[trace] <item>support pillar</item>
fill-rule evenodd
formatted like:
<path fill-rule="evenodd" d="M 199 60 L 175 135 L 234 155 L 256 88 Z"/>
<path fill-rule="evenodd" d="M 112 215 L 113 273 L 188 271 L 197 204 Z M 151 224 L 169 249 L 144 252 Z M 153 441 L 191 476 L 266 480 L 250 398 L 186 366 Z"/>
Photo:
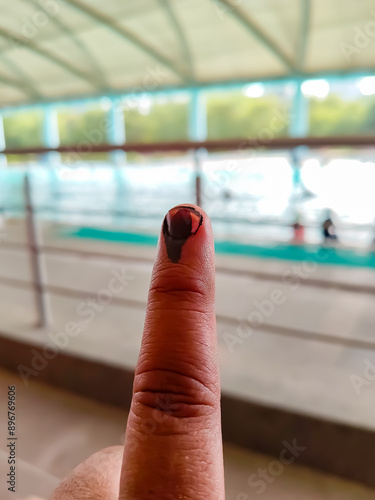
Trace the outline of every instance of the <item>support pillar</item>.
<path fill-rule="evenodd" d="M 126 141 L 126 135 L 123 104 L 121 98 L 112 98 L 110 107 L 108 111 L 107 142 L 112 145 L 123 145 Z M 115 150 L 110 153 L 110 160 L 114 168 L 113 172 L 113 178 L 116 188 L 116 206 L 119 207 L 123 206 L 126 195 L 124 175 L 124 171 L 121 167 L 126 163 L 127 156 L 125 151 L 119 150 Z M 116 222 L 116 215 L 113 216 L 113 221 Z"/>
<path fill-rule="evenodd" d="M 190 98 L 189 121 L 189 139 L 193 141 L 204 141 L 207 137 L 207 112 L 205 95 L 201 91 L 194 89 L 191 94 Z M 206 151 L 203 147 L 194 151 L 195 175 L 195 182 L 196 204 L 200 206 L 202 203 L 202 159 Z"/>
<path fill-rule="evenodd" d="M 109 109 L 108 114 L 109 125 L 107 129 L 107 139 L 109 144 L 114 145 L 123 145 L 126 140 L 125 124 L 124 117 L 124 112 L 122 103 L 121 99 L 117 99 L 113 98 L 111 101 L 111 105 Z M 126 162 L 126 153 L 121 150 L 117 150 L 110 153 L 111 158 L 112 162 L 116 165 L 120 165 Z"/>
<path fill-rule="evenodd" d="M 60 144 L 60 140 L 58 122 L 58 116 L 56 108 L 52 104 L 44 107 L 43 135 L 43 143 L 44 147 L 49 148 L 57 148 Z M 60 154 L 57 152 L 50 152 L 43 155 L 43 161 L 49 166 L 54 166 L 60 162 Z"/>
<path fill-rule="evenodd" d="M 190 140 L 195 141 L 202 141 L 206 140 L 207 136 L 207 118 L 206 99 L 204 94 L 200 90 L 194 89 L 191 93 L 190 101 L 189 120 L 189 136 Z"/>
<path fill-rule="evenodd" d="M 309 127 L 309 103 L 302 91 L 301 87 L 303 82 L 299 80 L 296 85 L 291 114 L 291 120 L 289 130 L 289 135 L 292 137 L 304 137 L 308 135 Z M 293 170 L 293 180 L 294 190 L 300 189 L 301 185 L 300 170 L 301 166 L 300 162 L 302 154 L 306 153 L 306 147 L 301 146 L 291 150 L 291 163 Z"/>
<path fill-rule="evenodd" d="M 6 155 L 2 154 L 1 155 L 1 151 L 3 151 L 6 149 L 5 134 L 4 129 L 3 118 L 0 114 L 0 169 L 2 167 L 6 167 L 7 165 L 7 159 Z"/>

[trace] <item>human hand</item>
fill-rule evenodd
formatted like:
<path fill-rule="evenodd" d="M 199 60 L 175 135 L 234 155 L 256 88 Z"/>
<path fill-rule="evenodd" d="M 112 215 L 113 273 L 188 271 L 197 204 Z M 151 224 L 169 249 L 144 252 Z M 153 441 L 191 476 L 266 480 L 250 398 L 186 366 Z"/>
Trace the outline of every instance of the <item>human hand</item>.
<path fill-rule="evenodd" d="M 181 205 L 169 211 L 164 221 L 151 280 L 142 344 L 134 379 L 133 397 L 127 425 L 124 448 L 119 446 L 102 450 L 81 464 L 66 478 L 52 495 L 51 500 L 172 500 L 224 499 L 224 483 L 220 409 L 220 394 L 214 302 L 214 249 L 211 225 L 207 216 L 199 207 Z"/>

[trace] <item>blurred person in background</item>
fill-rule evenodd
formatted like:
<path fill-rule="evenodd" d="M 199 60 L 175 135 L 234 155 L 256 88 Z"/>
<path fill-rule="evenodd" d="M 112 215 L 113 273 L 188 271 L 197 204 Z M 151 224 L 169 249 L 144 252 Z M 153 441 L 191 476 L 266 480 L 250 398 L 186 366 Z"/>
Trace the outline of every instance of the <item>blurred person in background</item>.
<path fill-rule="evenodd" d="M 337 241 L 337 236 L 335 226 L 333 221 L 332 212 L 328 209 L 325 219 L 322 224 L 323 241 L 326 243 L 330 242 L 334 242 Z"/>
<path fill-rule="evenodd" d="M 305 229 L 302 223 L 301 218 L 301 216 L 298 212 L 295 217 L 295 221 L 292 225 L 293 231 L 293 236 L 292 243 L 300 245 L 300 244 L 304 244 L 305 234 Z"/>

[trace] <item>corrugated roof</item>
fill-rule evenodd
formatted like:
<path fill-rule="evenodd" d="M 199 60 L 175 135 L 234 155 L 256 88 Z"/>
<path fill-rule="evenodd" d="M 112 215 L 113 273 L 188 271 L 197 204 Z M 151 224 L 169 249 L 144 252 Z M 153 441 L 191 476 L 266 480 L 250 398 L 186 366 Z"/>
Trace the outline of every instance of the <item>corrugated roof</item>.
<path fill-rule="evenodd" d="M 0 106 L 66 98 L 141 90 L 145 91 L 173 87 L 187 87 L 234 81 L 250 81 L 299 75 L 313 75 L 329 72 L 373 71 L 375 67 L 375 0 L 100 0 L 0 0 Z"/>

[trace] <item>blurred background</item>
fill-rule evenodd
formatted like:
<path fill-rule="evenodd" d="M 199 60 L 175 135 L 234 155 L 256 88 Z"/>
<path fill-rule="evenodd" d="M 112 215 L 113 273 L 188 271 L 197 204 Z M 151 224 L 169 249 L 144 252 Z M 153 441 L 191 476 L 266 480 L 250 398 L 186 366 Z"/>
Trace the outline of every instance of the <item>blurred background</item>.
<path fill-rule="evenodd" d="M 266 499 L 374 499 L 375 427 L 375 197 L 375 0 L 108 0 L 104 3 L 97 0 L 0 0 L 0 347 L 0 388 L 5 412 L 1 412 L 0 478 L 9 473 L 6 439 L 8 386 L 16 386 L 16 426 L 18 439 L 17 492 L 19 500 L 35 494 L 46 498 L 61 478 L 83 459 L 104 446 L 122 444 L 134 370 L 141 339 L 148 287 L 161 222 L 168 209 L 179 203 L 199 203 L 212 219 L 216 245 L 218 342 L 222 381 L 227 498 L 235 500 Z M 297 442 L 294 464 L 285 464 L 280 457 Z M 14 498 L 3 480 L 0 485 L 4 498 Z M 116 293 L 109 287 L 114 278 L 120 285 Z"/>

